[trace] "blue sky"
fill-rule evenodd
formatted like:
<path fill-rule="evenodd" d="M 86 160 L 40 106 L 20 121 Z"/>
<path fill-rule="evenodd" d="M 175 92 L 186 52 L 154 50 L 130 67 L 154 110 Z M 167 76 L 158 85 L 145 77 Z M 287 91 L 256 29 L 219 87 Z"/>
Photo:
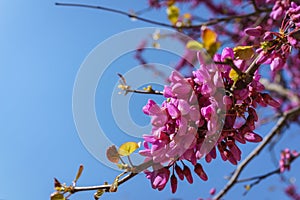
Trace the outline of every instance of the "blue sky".
<path fill-rule="evenodd" d="M 71 183 L 80 164 L 84 165 L 85 169 L 78 183 L 80 186 L 101 184 L 105 181 L 111 182 L 118 173 L 100 163 L 94 156 L 90 154 L 81 142 L 74 122 L 72 110 L 72 100 L 73 88 L 77 73 L 86 56 L 101 42 L 113 35 L 129 29 L 150 26 L 142 22 L 133 21 L 123 16 L 96 10 L 77 8 L 58 7 L 54 5 L 55 1 L 25 0 L 1 0 L 0 5 L 0 25 L 1 29 L 0 40 L 0 100 L 1 104 L 0 125 L 1 134 L 0 147 L 0 199 L 9 200 L 24 199 L 39 200 L 48 198 L 53 191 L 53 177 L 57 178 L 62 182 Z M 223 177 L 230 174 L 235 167 L 217 160 L 210 165 L 203 165 L 209 175 L 209 180 L 206 184 L 195 177 L 195 182 L 192 186 L 184 182 L 180 182 L 178 191 L 174 196 L 169 189 L 169 184 L 163 192 L 154 191 L 143 174 L 138 176 L 120 187 L 118 192 L 114 194 L 105 194 L 102 198 L 111 200 L 124 199 L 195 199 L 199 197 L 209 197 L 208 191 L 213 186 L 220 190 L 226 182 Z M 116 61 L 99 84 L 95 98 L 98 120 L 103 126 L 106 132 L 112 132 L 110 139 L 117 144 L 131 140 L 137 140 L 124 135 L 114 122 L 108 109 L 112 90 L 118 79 L 115 72 L 122 72 L 134 65 L 138 64 L 129 54 L 124 60 Z M 253 189 L 244 199 L 271 199 L 278 198 L 283 199 L 279 176 L 274 176 L 264 181 Z M 97 4 L 125 10 L 146 8 L 145 1 L 134 0 L 130 1 L 100 0 L 89 0 L 83 1 L 75 0 L 71 2 Z M 263 173 L 274 169 L 268 152 L 264 152 L 245 172 L 243 176 L 247 177 Z M 144 120 L 149 120 L 141 114 L 140 109 L 148 97 L 134 96 L 129 107 L 137 123 L 143 124 Z M 287 131 L 292 140 L 284 136 L 280 144 L 289 144 L 297 148 L 299 127 L 293 127 Z M 226 199 L 236 199 L 244 192 L 243 185 L 237 185 L 228 195 Z M 93 199 L 91 191 L 72 195 L 71 200 Z M 300 163 L 296 161 L 293 171 L 286 176 L 300 178 L 296 170 Z M 253 149 L 256 145 L 248 145 L 244 152 L 244 156 Z M 262 127 L 259 132 L 264 136 L 271 127 Z M 165 17 L 165 12 L 155 12 L 155 18 Z M 127 68 L 118 70 L 113 68 L 125 64 Z M 139 103 L 136 107 L 134 103 L 135 97 Z M 173 57 L 167 56 L 166 64 Z M 105 154 L 105 148 L 98 154 Z M 158 58 L 156 62 L 162 61 Z M 271 186 L 274 190 L 270 192 Z"/>

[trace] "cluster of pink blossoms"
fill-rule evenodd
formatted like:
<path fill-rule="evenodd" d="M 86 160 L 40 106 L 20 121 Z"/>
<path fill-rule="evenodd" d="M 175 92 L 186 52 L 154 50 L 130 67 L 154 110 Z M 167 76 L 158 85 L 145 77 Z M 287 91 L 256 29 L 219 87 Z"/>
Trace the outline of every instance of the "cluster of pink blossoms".
<path fill-rule="evenodd" d="M 270 64 L 271 70 L 276 71 L 281 69 L 285 67 L 287 59 L 290 55 L 292 48 L 300 48 L 299 38 L 298 34 L 300 30 L 300 6 L 293 2 L 289 5 L 288 3 L 289 9 L 287 9 L 286 14 L 282 22 L 279 32 L 266 31 L 260 26 L 253 28 L 246 28 L 245 33 L 249 35 L 257 38 L 262 37 L 263 41 L 257 51 L 261 55 L 257 61 L 258 64 Z"/>
<path fill-rule="evenodd" d="M 244 144 L 247 142 L 260 142 L 263 138 L 254 132 L 255 127 L 255 123 L 258 119 L 255 109 L 258 105 L 265 106 L 270 105 L 276 107 L 280 105 L 266 93 L 262 93 L 264 88 L 259 81 L 260 76 L 256 73 L 250 83 L 245 83 L 241 80 L 234 82 L 229 76 L 231 67 L 227 65 L 201 64 L 199 69 L 193 72 L 192 77 L 186 78 L 182 77 L 178 72 L 174 71 L 169 78 L 171 84 L 164 87 L 164 95 L 167 99 L 159 106 L 153 100 L 149 100 L 147 104 L 143 109 L 143 112 L 151 117 L 151 122 L 153 127 L 151 135 L 144 135 L 144 150 L 140 150 L 140 154 L 146 157 L 146 161 L 153 160 L 153 171 L 145 171 L 147 178 L 151 180 L 153 189 L 163 190 L 170 178 L 172 192 L 175 192 L 177 188 L 177 175 L 181 181 L 185 178 L 190 183 L 194 182 L 191 172 L 186 162 L 191 163 L 194 168 L 194 172 L 203 180 L 208 180 L 207 176 L 198 160 L 205 157 L 206 162 L 210 162 L 217 157 L 217 149 L 222 159 L 236 165 L 241 158 L 241 152 L 236 142 Z M 234 60 L 234 54 L 233 50 L 229 48 L 225 48 L 221 55 L 215 55 L 214 61 L 223 62 L 229 59 L 233 60 L 236 66 L 243 70 L 246 68 L 245 63 L 240 60 Z"/>
<path fill-rule="evenodd" d="M 285 149 L 285 150 L 281 152 L 280 161 L 279 160 L 280 172 L 282 173 L 286 170 L 290 170 L 290 164 L 292 161 L 294 159 L 299 156 L 299 153 L 294 150 L 292 151 L 289 149 Z"/>
<path fill-rule="evenodd" d="M 295 186 L 296 185 L 292 185 L 288 186 L 285 190 L 285 192 L 287 195 L 288 196 L 293 200 L 300 200 L 300 194 L 296 192 L 298 191 L 297 190 Z"/>

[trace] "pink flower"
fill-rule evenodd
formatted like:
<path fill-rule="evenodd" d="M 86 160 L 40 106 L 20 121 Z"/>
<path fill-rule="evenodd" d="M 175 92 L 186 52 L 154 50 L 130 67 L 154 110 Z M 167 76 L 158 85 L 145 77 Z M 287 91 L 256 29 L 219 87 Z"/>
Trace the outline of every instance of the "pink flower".
<path fill-rule="evenodd" d="M 286 170 L 290 170 L 290 164 L 292 160 L 299 156 L 299 153 L 294 150 L 292 151 L 289 149 L 285 149 L 285 150 L 281 152 L 280 161 L 279 160 L 280 172 L 282 173 Z"/>
<path fill-rule="evenodd" d="M 209 195 L 214 195 L 216 192 L 216 188 L 211 188 L 209 193 L 211 194 Z"/>
<path fill-rule="evenodd" d="M 145 171 L 146 176 L 149 180 L 150 179 L 152 186 L 153 189 L 158 189 L 159 191 L 163 190 L 167 183 L 170 175 L 170 172 L 168 168 L 162 167 L 163 168 L 159 168 L 159 169 L 152 172 L 148 171 Z"/>
<path fill-rule="evenodd" d="M 288 196 L 292 199 L 295 200 L 300 200 L 300 194 L 298 193 L 297 193 L 295 185 L 289 185 L 285 190 L 285 192 L 287 195 Z"/>
<path fill-rule="evenodd" d="M 249 28 L 245 29 L 245 33 L 250 36 L 258 37 L 262 35 L 263 34 L 263 30 L 261 26 L 258 26 L 254 28 Z"/>

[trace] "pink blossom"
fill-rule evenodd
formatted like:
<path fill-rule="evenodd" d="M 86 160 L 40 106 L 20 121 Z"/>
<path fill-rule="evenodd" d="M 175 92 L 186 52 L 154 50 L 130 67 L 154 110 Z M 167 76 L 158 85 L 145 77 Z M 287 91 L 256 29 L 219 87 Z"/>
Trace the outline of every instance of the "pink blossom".
<path fill-rule="evenodd" d="M 145 171 L 146 177 L 151 180 L 152 188 L 154 189 L 158 189 L 159 191 L 163 190 L 167 183 L 170 175 L 170 173 L 169 169 L 162 167 L 163 168 L 159 168 L 159 169 L 152 172 L 148 171 Z"/>
<path fill-rule="evenodd" d="M 258 26 L 254 28 L 249 28 L 245 29 L 245 33 L 251 36 L 258 37 L 262 35 L 263 34 L 263 30 L 261 26 Z"/>
<path fill-rule="evenodd" d="M 292 151 L 289 149 L 285 149 L 285 150 L 281 152 L 280 161 L 279 160 L 280 172 L 282 173 L 286 170 L 290 170 L 290 164 L 292 161 L 294 159 L 299 156 L 299 153 L 294 150 Z"/>

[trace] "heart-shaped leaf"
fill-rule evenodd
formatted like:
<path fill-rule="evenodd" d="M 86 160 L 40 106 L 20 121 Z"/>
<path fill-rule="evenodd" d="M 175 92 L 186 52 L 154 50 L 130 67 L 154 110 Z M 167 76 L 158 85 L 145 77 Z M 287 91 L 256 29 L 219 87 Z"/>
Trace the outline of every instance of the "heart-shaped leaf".
<path fill-rule="evenodd" d="M 120 158 L 119 154 L 116 148 L 116 146 L 112 145 L 114 146 L 109 147 L 106 152 L 106 157 L 107 155 L 108 160 L 114 163 L 118 163 L 120 159 Z"/>
<path fill-rule="evenodd" d="M 120 156 L 127 156 L 131 154 L 137 149 L 141 146 L 138 143 L 134 142 L 127 142 L 123 144 L 122 144 L 119 148 L 118 152 Z"/>

